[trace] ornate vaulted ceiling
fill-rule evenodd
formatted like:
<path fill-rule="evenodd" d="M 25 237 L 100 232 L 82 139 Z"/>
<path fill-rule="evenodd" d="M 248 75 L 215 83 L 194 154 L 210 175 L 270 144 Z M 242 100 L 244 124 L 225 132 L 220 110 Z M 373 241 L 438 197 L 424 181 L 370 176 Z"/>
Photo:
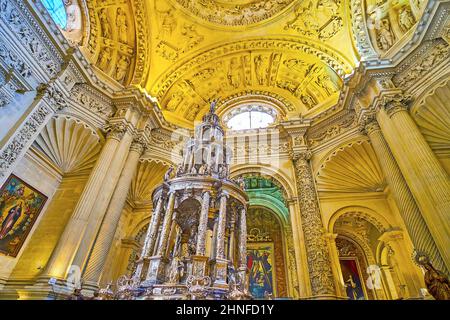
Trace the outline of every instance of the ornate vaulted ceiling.
<path fill-rule="evenodd" d="M 85 53 L 101 73 L 113 83 L 136 86 L 157 99 L 167 120 L 188 128 L 207 111 L 209 100 L 215 98 L 225 99 L 247 94 L 270 93 L 271 97 L 288 102 L 283 113 L 289 116 L 316 114 L 336 103 L 344 76 L 351 73 L 358 60 L 353 39 L 349 2 L 345 0 L 190 0 L 86 0 L 89 19 L 89 36 L 83 47 Z M 404 8 L 403 2 L 399 2 L 399 8 Z"/>

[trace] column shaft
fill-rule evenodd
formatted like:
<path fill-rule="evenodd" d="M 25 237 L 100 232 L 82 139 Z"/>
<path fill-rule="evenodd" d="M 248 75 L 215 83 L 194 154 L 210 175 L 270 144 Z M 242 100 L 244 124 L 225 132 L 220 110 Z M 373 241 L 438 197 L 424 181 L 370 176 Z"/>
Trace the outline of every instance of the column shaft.
<path fill-rule="evenodd" d="M 443 271 L 448 270 L 424 219 L 412 195 L 392 154 L 391 153 L 379 127 L 376 122 L 372 122 L 366 125 L 366 130 L 389 186 L 411 239 L 416 250 L 422 251 L 428 254 L 434 266 Z"/>
<path fill-rule="evenodd" d="M 170 230 L 172 222 L 172 218 L 174 206 L 175 196 L 175 192 L 172 192 L 171 194 L 170 192 L 167 208 L 164 219 L 162 228 L 161 235 L 157 251 L 157 256 L 162 256 L 165 252 L 169 235 Z"/>
<path fill-rule="evenodd" d="M 66 226 L 62 235 L 47 265 L 44 276 L 64 278 L 71 264 L 74 254 L 80 243 L 84 229 L 101 187 L 117 148 L 120 140 L 117 136 L 109 135 L 103 148 L 89 177 L 85 187 L 80 197 L 69 221 Z"/>
<path fill-rule="evenodd" d="M 222 194 L 220 200 L 220 205 L 218 223 L 217 237 L 216 250 L 216 259 L 225 259 L 225 252 L 224 247 L 225 243 L 226 221 L 226 213 L 227 197 L 229 197 L 225 194 Z"/>
<path fill-rule="evenodd" d="M 129 154 L 110 203 L 103 222 L 91 253 L 84 273 L 84 280 L 98 285 L 112 243 L 121 215 L 131 183 L 133 177 L 134 177 L 143 148 L 141 144 L 133 144 Z"/>
<path fill-rule="evenodd" d="M 197 235 L 198 239 L 197 240 L 196 255 L 205 255 L 205 243 L 206 239 L 205 239 L 208 220 L 209 209 L 210 197 L 210 193 L 207 191 L 203 193 L 202 204 L 200 215 L 198 231 Z"/>
<path fill-rule="evenodd" d="M 88 256 L 91 250 L 100 227 L 117 184 L 121 173 L 128 155 L 133 138 L 130 132 L 126 131 L 115 153 L 115 155 L 108 169 L 107 174 L 103 180 L 101 189 L 98 194 L 88 219 L 82 239 L 74 258 L 73 264 L 79 266 L 83 269 L 87 261 Z"/>
<path fill-rule="evenodd" d="M 378 112 L 377 118 L 384 136 L 403 175 L 421 212 L 424 219 L 448 270 L 450 270 L 450 260 L 449 239 L 450 185 L 449 177 L 441 165 L 411 117 L 404 103 L 391 99 L 384 104 L 388 115 Z"/>
<path fill-rule="evenodd" d="M 297 184 L 301 209 L 302 224 L 308 261 L 308 266 L 312 292 L 313 296 L 328 295 L 335 295 L 336 293 L 327 242 L 324 236 L 324 231 L 314 180 L 309 162 L 310 152 L 302 152 L 294 156 L 294 160 Z"/>

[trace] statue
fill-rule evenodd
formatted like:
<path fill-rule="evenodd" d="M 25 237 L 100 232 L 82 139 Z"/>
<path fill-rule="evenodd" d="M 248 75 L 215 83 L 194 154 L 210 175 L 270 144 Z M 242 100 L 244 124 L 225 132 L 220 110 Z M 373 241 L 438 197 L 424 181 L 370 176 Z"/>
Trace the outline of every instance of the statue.
<path fill-rule="evenodd" d="M 205 175 L 207 168 L 207 164 L 202 164 L 199 169 L 198 172 L 200 175 Z"/>
<path fill-rule="evenodd" d="M 399 14 L 399 23 L 404 32 L 408 31 L 415 23 L 415 20 L 409 8 L 406 7 L 402 9 Z"/>
<path fill-rule="evenodd" d="M 196 251 L 197 241 L 197 227 L 195 224 L 193 227 L 192 225 L 190 236 L 188 242 L 188 251 L 190 255 L 195 255 Z"/>
<path fill-rule="evenodd" d="M 184 173 L 184 169 L 182 164 L 180 164 L 177 166 L 176 175 L 177 177 L 183 174 Z"/>
<path fill-rule="evenodd" d="M 232 87 L 237 88 L 240 86 L 241 80 L 241 67 L 238 62 L 238 58 L 237 57 L 233 57 L 230 62 L 229 68 L 227 76 L 229 81 L 229 83 Z"/>
<path fill-rule="evenodd" d="M 99 61 L 98 66 L 100 69 L 105 71 L 109 64 L 111 60 L 111 57 L 112 53 L 110 48 L 108 47 L 106 47 L 106 48 L 102 50 Z"/>
<path fill-rule="evenodd" d="M 428 256 L 422 253 L 418 253 L 415 258 L 416 262 L 425 269 L 424 281 L 427 287 L 429 293 L 437 300 L 450 300 L 450 282 L 447 276 L 442 272 L 434 268 L 429 260 Z"/>
<path fill-rule="evenodd" d="M 264 85 L 267 69 L 264 69 L 264 63 L 266 59 L 267 58 L 263 58 L 262 55 L 258 55 L 258 56 L 254 58 L 255 70 L 256 75 L 258 82 L 259 85 Z"/>
<path fill-rule="evenodd" d="M 378 41 L 379 45 L 382 50 L 386 51 L 393 45 L 394 41 L 389 21 L 387 19 L 383 19 L 378 30 Z"/>
<path fill-rule="evenodd" d="M 68 300 L 85 300 L 83 295 L 81 293 L 81 288 L 75 288 L 72 294 L 68 298 Z"/>
<path fill-rule="evenodd" d="M 164 180 L 165 182 L 171 179 L 173 170 L 174 170 L 174 167 L 172 166 L 170 166 L 168 170 L 166 172 L 164 176 Z"/>
<path fill-rule="evenodd" d="M 102 32 L 102 36 L 106 38 L 111 38 L 111 29 L 108 18 L 106 14 L 106 9 L 102 9 L 100 12 L 99 16 Z"/>
<path fill-rule="evenodd" d="M 184 273 L 184 265 L 181 260 L 178 256 L 174 256 L 171 263 L 169 273 L 168 279 L 169 283 L 175 284 L 179 283 L 180 279 L 183 277 Z"/>
<path fill-rule="evenodd" d="M 125 12 L 123 12 L 122 8 L 119 7 L 117 10 L 116 23 L 118 30 L 119 41 L 123 43 L 127 43 L 127 29 L 128 29 L 127 25 L 126 16 Z"/>
<path fill-rule="evenodd" d="M 123 82 L 124 79 L 128 70 L 129 62 L 128 56 L 122 55 L 117 64 L 116 70 L 116 74 L 115 79 L 119 82 Z"/>

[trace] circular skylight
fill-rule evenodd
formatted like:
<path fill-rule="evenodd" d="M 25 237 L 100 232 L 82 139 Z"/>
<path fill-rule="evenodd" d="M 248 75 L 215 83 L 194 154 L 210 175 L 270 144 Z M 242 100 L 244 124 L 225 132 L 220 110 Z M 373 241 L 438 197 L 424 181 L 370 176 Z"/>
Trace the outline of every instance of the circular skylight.
<path fill-rule="evenodd" d="M 254 129 L 263 128 L 267 127 L 275 121 L 276 117 L 275 111 L 271 108 L 262 106 L 257 106 L 253 105 L 251 106 L 247 106 L 234 109 L 225 117 L 225 121 L 229 129 L 233 130 L 237 130 Z"/>
<path fill-rule="evenodd" d="M 66 27 L 67 23 L 67 17 L 66 10 L 64 5 L 63 0 L 41 0 L 42 3 L 47 10 L 50 14 L 52 18 L 59 27 L 64 29 Z"/>

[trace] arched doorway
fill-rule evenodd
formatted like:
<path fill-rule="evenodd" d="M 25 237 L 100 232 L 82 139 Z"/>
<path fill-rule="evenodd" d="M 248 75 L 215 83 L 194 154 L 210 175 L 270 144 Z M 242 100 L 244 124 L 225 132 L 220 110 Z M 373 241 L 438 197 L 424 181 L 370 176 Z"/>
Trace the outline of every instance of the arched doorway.
<path fill-rule="evenodd" d="M 262 207 L 250 207 L 248 211 L 247 220 L 247 257 L 248 279 L 249 290 L 255 299 L 262 298 L 269 296 L 280 297 L 287 297 L 288 293 L 286 279 L 286 266 L 283 234 L 281 225 L 275 214 L 269 209 Z"/>

